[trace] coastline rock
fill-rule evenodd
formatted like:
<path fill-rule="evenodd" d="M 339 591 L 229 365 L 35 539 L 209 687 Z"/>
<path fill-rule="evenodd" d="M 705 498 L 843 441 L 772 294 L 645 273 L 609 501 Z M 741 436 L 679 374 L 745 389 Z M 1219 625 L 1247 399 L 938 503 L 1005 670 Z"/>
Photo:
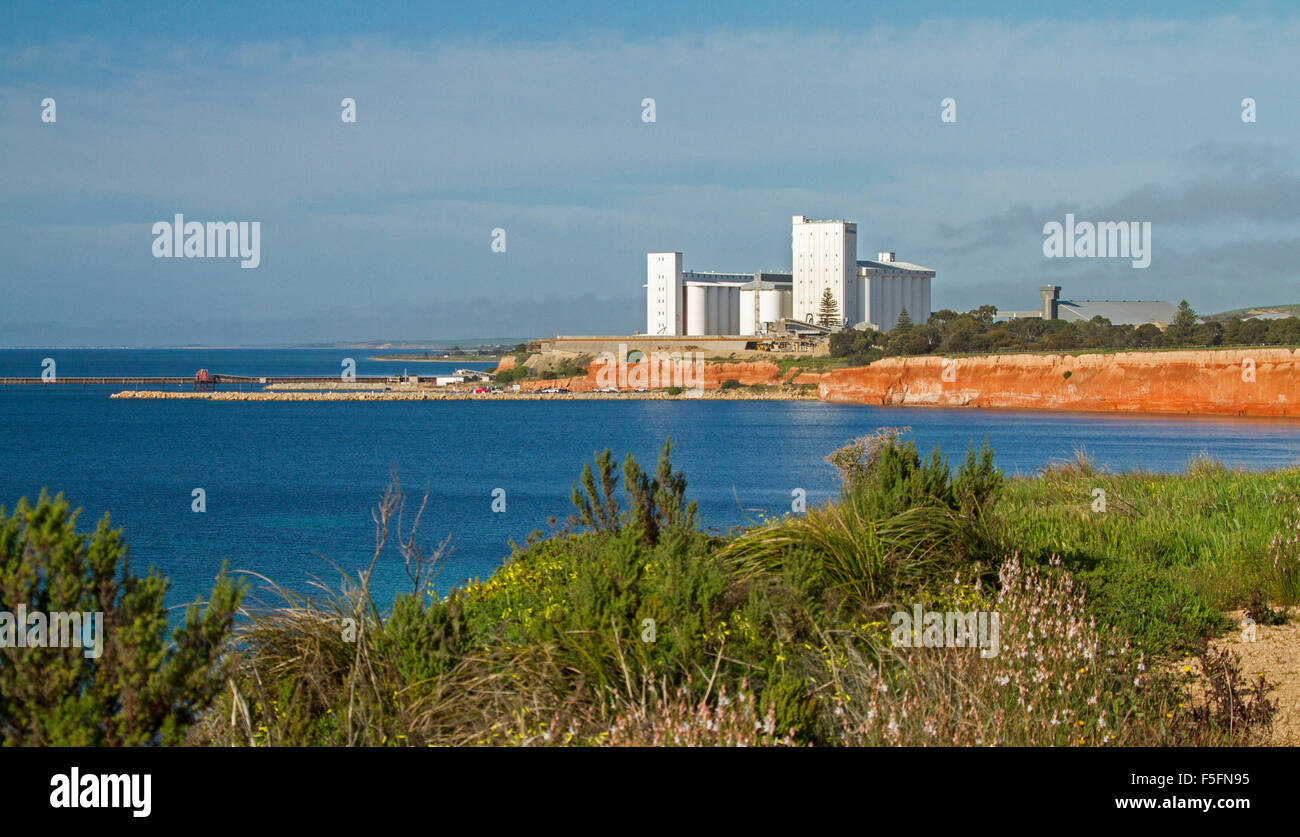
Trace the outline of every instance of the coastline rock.
<path fill-rule="evenodd" d="M 882 359 L 868 366 L 831 370 L 822 377 L 818 394 L 825 401 L 893 405 L 958 406 L 993 408 L 1260 416 L 1300 416 L 1300 356 L 1287 348 L 1101 353 L 1074 355 L 1021 354 L 948 358 L 933 356 Z"/>

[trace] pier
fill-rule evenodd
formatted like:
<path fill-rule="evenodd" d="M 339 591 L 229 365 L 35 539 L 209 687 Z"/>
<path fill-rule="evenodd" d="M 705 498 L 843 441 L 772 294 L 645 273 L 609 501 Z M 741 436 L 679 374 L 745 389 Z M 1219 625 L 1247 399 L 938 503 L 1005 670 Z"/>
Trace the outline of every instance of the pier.
<path fill-rule="evenodd" d="M 104 386 L 178 386 L 192 385 L 197 390 L 211 390 L 220 385 L 268 385 L 290 383 L 336 383 L 377 384 L 403 383 L 403 376 L 356 376 L 346 379 L 339 376 L 254 376 L 209 373 L 205 370 L 201 370 L 193 376 L 147 376 L 113 377 L 59 376 L 50 379 L 39 377 L 0 377 L 0 388 L 6 389 L 12 386 Z"/>

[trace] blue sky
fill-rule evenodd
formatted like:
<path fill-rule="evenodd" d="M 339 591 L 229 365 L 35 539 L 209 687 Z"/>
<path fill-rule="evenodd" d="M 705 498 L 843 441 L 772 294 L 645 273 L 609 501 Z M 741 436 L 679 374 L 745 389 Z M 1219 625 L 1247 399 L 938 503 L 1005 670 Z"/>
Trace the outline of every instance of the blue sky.
<path fill-rule="evenodd" d="M 1293 79 L 1300 21 L 1283 3 L 1241 3 L 1226 14 L 1208 4 L 1078 4 L 1061 14 L 1031 3 L 797 4 L 786 3 L 626 4 L 226 3 L 16 4 L 0 14 L 0 345 L 262 343 L 629 331 L 645 326 L 641 286 L 647 250 L 681 250 L 688 268 L 739 271 L 790 268 L 790 216 L 843 217 L 859 223 L 859 257 L 886 249 L 936 270 L 934 307 L 1033 307 L 1038 284 L 1060 283 L 1065 298 L 1187 299 L 1200 311 L 1297 301 L 1300 103 Z M 153 259 L 151 225 L 180 211 L 190 220 L 258 220 L 262 228 L 262 265 L 246 271 L 230 260 Z M 1152 266 L 1134 271 L 1126 260 L 1044 259 L 1042 225 L 1070 212 L 1082 219 L 1152 222 Z M 342 97 L 357 99 L 357 124 L 339 120 Z M 957 99 L 957 123 L 940 122 L 940 100 Z M 1242 98 L 1257 100 L 1258 122 L 1241 122 Z M 57 101 L 57 123 L 41 123 L 40 102 Z M 640 121 L 642 98 L 656 98 L 656 122 Z M 507 232 L 507 252 L 491 252 L 491 229 Z"/>

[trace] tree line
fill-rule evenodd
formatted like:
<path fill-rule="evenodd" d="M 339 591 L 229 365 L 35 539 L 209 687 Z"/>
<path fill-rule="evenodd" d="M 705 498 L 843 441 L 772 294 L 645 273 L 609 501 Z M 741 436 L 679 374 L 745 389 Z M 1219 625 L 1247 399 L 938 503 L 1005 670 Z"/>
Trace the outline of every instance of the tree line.
<path fill-rule="evenodd" d="M 1292 317 L 1270 320 L 1231 318 L 1202 321 L 1184 299 L 1173 320 L 1163 331 L 1155 325 L 1115 325 L 1100 315 L 1085 322 L 1031 318 L 995 322 L 996 307 L 987 305 L 962 313 L 946 309 L 934 312 L 926 324 L 914 324 L 905 308 L 894 328 L 888 331 L 847 329 L 830 335 L 830 356 L 864 364 L 885 356 L 1050 351 L 1143 349 L 1300 344 L 1300 318 Z"/>

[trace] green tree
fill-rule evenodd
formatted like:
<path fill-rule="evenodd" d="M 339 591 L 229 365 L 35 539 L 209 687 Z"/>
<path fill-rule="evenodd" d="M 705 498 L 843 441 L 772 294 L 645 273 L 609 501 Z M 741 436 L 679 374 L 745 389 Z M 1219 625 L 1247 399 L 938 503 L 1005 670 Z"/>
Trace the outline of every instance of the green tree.
<path fill-rule="evenodd" d="M 61 494 L 52 499 L 43 490 L 34 507 L 21 499 L 10 517 L 0 506 L 0 605 L 11 613 L 24 605 L 29 626 L 0 620 L 0 708 L 0 740 L 7 745 L 66 746 L 114 746 L 182 743 L 187 729 L 224 686 L 227 674 L 227 642 L 245 585 L 229 579 L 223 566 L 205 607 L 193 602 L 169 640 L 167 612 L 163 603 L 169 580 L 151 568 L 143 579 L 131 573 L 121 530 L 110 529 L 107 513 L 90 536 L 75 532 L 79 510 L 72 512 Z M 71 614 L 95 614 L 89 630 L 82 621 L 80 636 L 93 638 L 89 647 L 35 647 L 31 614 L 60 614 L 61 632 L 71 626 Z M 13 632 L 26 631 L 27 647 L 16 647 Z M 53 641 L 53 618 L 41 634 Z"/>
<path fill-rule="evenodd" d="M 1179 303 L 1177 312 L 1165 332 L 1165 340 L 1168 345 L 1175 346 L 1182 346 L 1191 345 L 1195 341 L 1197 329 L 1197 315 L 1185 299 Z"/>
<path fill-rule="evenodd" d="M 834 295 L 829 287 L 825 288 L 819 304 L 819 313 L 818 324 L 824 327 L 833 327 L 839 323 L 839 307 Z"/>
<path fill-rule="evenodd" d="M 670 437 L 661 451 L 653 478 L 643 470 L 632 454 L 628 453 L 623 464 L 624 488 L 628 503 L 627 513 L 622 511 L 616 495 L 615 465 L 608 449 L 595 456 L 596 474 L 585 464 L 580 478 L 581 488 L 574 484 L 571 499 L 579 513 L 569 519 L 571 524 L 581 524 L 594 531 L 615 535 L 626 527 L 637 529 L 643 542 L 651 547 L 657 543 L 662 532 L 677 529 L 695 529 L 698 504 L 685 501 L 686 478 L 681 473 L 673 470 L 670 462 L 671 442 Z"/>

